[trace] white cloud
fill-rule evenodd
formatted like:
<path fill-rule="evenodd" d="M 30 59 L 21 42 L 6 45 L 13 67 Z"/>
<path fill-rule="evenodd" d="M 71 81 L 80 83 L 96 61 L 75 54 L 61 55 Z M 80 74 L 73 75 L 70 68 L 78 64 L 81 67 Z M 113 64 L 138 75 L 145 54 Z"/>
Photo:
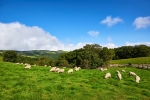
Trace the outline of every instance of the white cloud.
<path fill-rule="evenodd" d="M 135 29 L 145 28 L 149 26 L 150 26 L 150 16 L 146 17 L 139 17 L 134 20 L 133 25 L 137 28 Z"/>
<path fill-rule="evenodd" d="M 106 43 L 108 44 L 104 44 L 100 45 L 103 47 L 112 48 L 117 48 L 118 46 L 113 43 Z"/>
<path fill-rule="evenodd" d="M 99 32 L 97 31 L 89 31 L 88 34 L 92 36 L 98 36 Z"/>
<path fill-rule="evenodd" d="M 0 23 L 0 50 L 50 50 L 54 51 L 59 50 L 63 50 L 70 51 L 76 49 L 81 48 L 88 43 L 79 43 L 75 45 L 76 44 L 64 44 L 54 36 L 53 36 L 49 33 L 45 31 L 41 28 L 36 26 L 32 26 L 32 27 L 24 25 L 25 24 L 21 24 L 18 22 L 15 22 L 11 23 Z"/>
<path fill-rule="evenodd" d="M 112 38 L 110 37 L 107 38 L 108 43 L 106 44 L 102 44 L 102 47 L 113 48 L 117 48 L 118 46 L 113 43 L 112 42 Z"/>
<path fill-rule="evenodd" d="M 120 22 L 124 22 L 122 21 L 124 20 L 118 17 L 112 18 L 111 16 L 107 16 L 106 19 L 105 19 L 100 22 L 101 24 L 105 24 L 109 27 L 111 27 L 111 26 L 116 24 Z"/>
<path fill-rule="evenodd" d="M 141 45 L 141 44 L 145 45 L 150 46 L 150 42 L 138 42 L 134 43 L 126 42 L 126 46 L 130 46 Z"/>

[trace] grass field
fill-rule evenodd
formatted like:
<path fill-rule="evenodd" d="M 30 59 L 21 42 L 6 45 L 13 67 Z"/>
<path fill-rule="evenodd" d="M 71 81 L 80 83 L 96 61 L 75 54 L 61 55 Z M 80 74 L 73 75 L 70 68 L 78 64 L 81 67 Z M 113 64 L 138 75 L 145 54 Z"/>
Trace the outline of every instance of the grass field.
<path fill-rule="evenodd" d="M 50 68 L 46 67 L 39 66 L 33 67 L 30 69 L 24 69 L 24 65 L 17 65 L 12 63 L 0 62 L 0 100 L 150 100 L 150 70 L 131 68 L 133 67 L 121 67 L 111 68 L 106 71 L 102 72 L 98 70 L 95 69 L 91 70 L 86 69 L 82 69 L 78 72 L 75 72 L 71 74 L 68 74 L 67 71 L 69 69 L 65 69 L 65 73 L 59 73 L 49 72 Z M 129 76 L 128 73 L 129 71 L 133 71 L 138 75 L 141 77 L 140 83 L 135 83 L 135 77 L 133 76 Z M 116 70 L 122 71 L 121 70 L 123 69 L 127 71 L 125 73 L 121 72 L 123 78 L 120 82 L 116 75 Z M 104 77 L 107 72 L 110 72 L 113 76 L 109 79 L 104 79 Z"/>
<path fill-rule="evenodd" d="M 3 60 L 2 56 L 0 56 L 0 62 L 4 61 Z"/>
<path fill-rule="evenodd" d="M 130 64 L 128 63 L 135 64 L 150 64 L 150 57 L 141 57 L 137 58 L 133 58 L 125 59 L 115 60 L 113 60 L 109 63 L 114 64 Z"/>

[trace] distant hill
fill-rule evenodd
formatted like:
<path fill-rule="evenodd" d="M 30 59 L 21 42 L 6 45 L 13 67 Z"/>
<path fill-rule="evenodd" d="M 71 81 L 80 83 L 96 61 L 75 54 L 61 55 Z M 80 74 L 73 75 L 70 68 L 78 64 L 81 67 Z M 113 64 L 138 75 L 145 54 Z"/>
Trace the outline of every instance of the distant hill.
<path fill-rule="evenodd" d="M 42 50 L 31 50 L 29 51 L 16 51 L 18 55 L 22 56 L 33 57 L 46 57 L 50 59 L 57 59 L 59 56 L 60 55 L 63 53 L 69 52 L 67 51 L 60 50 L 56 51 Z M 0 50 L 0 54 L 3 55 L 1 54 L 7 50 Z"/>

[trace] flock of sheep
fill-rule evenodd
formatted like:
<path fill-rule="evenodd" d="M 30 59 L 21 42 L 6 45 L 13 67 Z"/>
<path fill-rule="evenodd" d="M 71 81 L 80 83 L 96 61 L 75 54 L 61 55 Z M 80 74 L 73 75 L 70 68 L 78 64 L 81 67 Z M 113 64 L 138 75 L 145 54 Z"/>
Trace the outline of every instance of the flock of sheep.
<path fill-rule="evenodd" d="M 50 72 L 55 72 L 62 73 L 66 70 L 64 68 L 66 67 L 61 68 L 53 67 L 50 69 Z M 68 71 L 68 75 L 70 73 L 73 73 L 73 69 L 69 69 Z M 78 67 L 73 68 L 76 70 L 74 71 L 78 71 L 82 68 Z"/>
<path fill-rule="evenodd" d="M 67 67 L 60 68 L 48 66 L 51 68 L 50 71 L 51 72 L 64 73 L 65 72 L 65 68 Z M 138 83 L 139 83 L 140 79 L 140 77 L 133 72 L 130 71 L 129 74 L 131 76 L 135 76 L 135 82 Z M 117 70 L 116 70 L 118 78 L 120 79 L 118 80 L 122 80 L 122 74 Z M 109 72 L 105 74 L 107 75 L 104 76 L 105 79 L 110 78 L 111 78 L 111 73 Z M 30 69 L 31 67 L 31 65 L 29 64 L 25 64 L 26 66 L 25 67 L 26 69 Z M 82 68 L 78 67 L 74 67 L 75 72 L 76 71 L 78 71 Z M 70 73 L 73 73 L 73 69 L 69 69 L 68 71 L 68 75 Z M 107 68 L 100 68 L 101 71 L 103 71 L 107 70 Z M 122 72 L 125 72 L 125 70 L 122 70 Z M 47 66 L 46 64 L 45 67 Z M 34 66 L 36 66 L 35 64 Z M 17 64 L 18 64 L 18 63 L 17 62 Z"/>
<path fill-rule="evenodd" d="M 131 76 L 135 76 L 135 82 L 138 83 L 139 83 L 140 79 L 140 77 L 133 72 L 130 71 L 129 74 Z M 122 74 L 117 70 L 116 70 L 118 78 L 120 79 L 118 80 L 122 80 Z M 111 78 L 111 73 L 109 72 L 107 73 L 106 74 L 104 78 L 106 78 L 104 79 Z M 103 69 L 105 68 L 101 68 L 101 71 L 107 70 L 107 68 Z M 122 70 L 122 72 L 125 72 L 125 70 Z"/>

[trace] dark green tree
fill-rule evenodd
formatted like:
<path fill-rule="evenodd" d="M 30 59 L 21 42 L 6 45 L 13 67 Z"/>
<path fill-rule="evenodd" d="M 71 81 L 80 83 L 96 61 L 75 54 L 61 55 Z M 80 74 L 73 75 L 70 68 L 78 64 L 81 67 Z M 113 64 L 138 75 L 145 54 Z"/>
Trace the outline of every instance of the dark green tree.
<path fill-rule="evenodd" d="M 112 60 L 112 58 L 114 55 L 114 51 L 110 49 L 106 48 L 108 47 L 103 47 L 102 51 L 101 52 L 101 56 L 103 60 L 104 65 L 107 66 L 109 65 L 111 60 Z"/>
<path fill-rule="evenodd" d="M 8 62 L 16 62 L 17 57 L 17 53 L 15 51 L 11 50 L 8 50 L 4 52 L 3 55 L 3 61 Z"/>
<path fill-rule="evenodd" d="M 150 48 L 148 46 L 144 45 L 135 45 L 134 48 L 134 57 L 145 57 L 149 56 L 150 52 Z"/>

